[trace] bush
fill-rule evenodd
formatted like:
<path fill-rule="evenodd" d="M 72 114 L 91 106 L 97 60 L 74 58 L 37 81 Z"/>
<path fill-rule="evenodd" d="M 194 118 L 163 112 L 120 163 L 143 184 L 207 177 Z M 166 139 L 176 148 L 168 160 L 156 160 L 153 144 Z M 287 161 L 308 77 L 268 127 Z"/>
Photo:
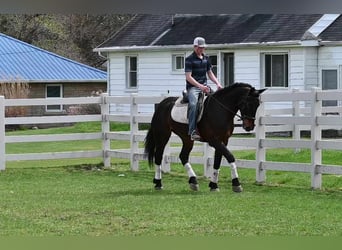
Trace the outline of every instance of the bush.
<path fill-rule="evenodd" d="M 82 105 L 77 105 L 69 106 L 67 109 L 67 114 L 72 115 L 84 115 L 97 114 L 101 114 L 101 105 L 99 104 L 80 104 Z M 102 90 L 97 90 L 99 91 L 92 91 L 91 93 L 91 97 L 95 97 L 99 96 L 103 93 Z"/>
<path fill-rule="evenodd" d="M 10 82 L 6 83 L 0 83 L 0 95 L 2 95 L 7 99 L 23 99 L 28 98 L 30 90 L 29 89 L 30 87 L 28 83 L 22 82 Z M 25 116 L 27 112 L 26 107 L 21 106 L 16 106 L 14 107 L 6 107 L 5 114 L 6 117 L 10 117 Z"/>
<path fill-rule="evenodd" d="M 30 90 L 30 88 L 29 84 L 24 82 L 18 81 L 14 81 L 12 82 L 6 82 L 0 83 L 0 95 L 2 95 L 7 99 L 24 99 L 28 98 Z M 21 106 L 14 106 L 10 107 L 6 107 L 5 110 L 5 116 L 8 117 L 13 117 L 26 116 L 27 114 L 27 107 Z M 10 125 L 12 126 L 7 125 L 5 129 L 17 129 L 19 125 Z"/>

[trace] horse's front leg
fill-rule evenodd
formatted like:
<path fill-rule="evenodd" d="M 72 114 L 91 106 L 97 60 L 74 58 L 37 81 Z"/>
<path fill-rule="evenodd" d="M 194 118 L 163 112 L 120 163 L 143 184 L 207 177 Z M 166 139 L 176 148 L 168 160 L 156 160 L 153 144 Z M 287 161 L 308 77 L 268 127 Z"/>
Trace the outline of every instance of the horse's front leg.
<path fill-rule="evenodd" d="M 236 192 L 242 192 L 243 190 L 239 180 L 237 168 L 235 161 L 235 158 L 231 152 L 227 149 L 226 145 L 221 142 L 211 142 L 210 145 L 211 146 L 215 148 L 215 149 L 214 170 L 211 182 L 216 179 L 215 174 L 218 175 L 217 176 L 217 180 L 216 184 L 217 184 L 220 165 L 221 163 L 222 155 L 226 158 L 231 167 L 232 191 Z M 217 169 L 216 174 L 215 169 Z"/>

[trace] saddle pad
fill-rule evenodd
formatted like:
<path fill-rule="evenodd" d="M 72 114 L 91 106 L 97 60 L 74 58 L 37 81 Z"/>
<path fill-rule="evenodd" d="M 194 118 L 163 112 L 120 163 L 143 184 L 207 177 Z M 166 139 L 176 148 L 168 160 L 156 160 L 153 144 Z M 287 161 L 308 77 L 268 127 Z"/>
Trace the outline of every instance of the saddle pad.
<path fill-rule="evenodd" d="M 188 103 L 182 103 L 182 101 L 183 97 L 179 97 L 176 101 L 171 111 L 171 118 L 175 121 L 181 123 L 188 124 L 188 115 L 187 117 L 188 109 Z M 201 118 L 203 113 L 203 109 L 201 109 L 197 119 L 197 123 Z"/>

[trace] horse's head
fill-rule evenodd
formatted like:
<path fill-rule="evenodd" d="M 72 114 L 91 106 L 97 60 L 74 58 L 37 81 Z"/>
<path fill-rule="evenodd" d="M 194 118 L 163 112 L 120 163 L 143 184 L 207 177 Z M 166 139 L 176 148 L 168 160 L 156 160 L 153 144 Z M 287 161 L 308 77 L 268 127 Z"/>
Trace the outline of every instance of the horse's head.
<path fill-rule="evenodd" d="M 262 89 L 258 90 L 251 88 L 247 96 L 241 101 L 239 105 L 239 109 L 241 114 L 242 123 L 242 127 L 248 132 L 253 130 L 255 126 L 255 123 L 254 123 L 257 110 L 258 106 L 259 108 L 260 102 L 259 97 L 261 93 L 265 91 L 267 89 Z"/>

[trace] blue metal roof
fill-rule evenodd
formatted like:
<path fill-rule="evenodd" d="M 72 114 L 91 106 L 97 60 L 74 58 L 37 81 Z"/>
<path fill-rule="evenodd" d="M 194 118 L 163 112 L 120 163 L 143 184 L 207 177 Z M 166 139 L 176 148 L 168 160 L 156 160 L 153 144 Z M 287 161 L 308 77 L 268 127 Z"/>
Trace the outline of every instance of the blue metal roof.
<path fill-rule="evenodd" d="M 105 82 L 107 79 L 107 73 L 105 72 L 89 66 L 69 59 L 50 52 L 16 39 L 0 33 L 0 82 L 18 80 L 30 82 Z"/>

